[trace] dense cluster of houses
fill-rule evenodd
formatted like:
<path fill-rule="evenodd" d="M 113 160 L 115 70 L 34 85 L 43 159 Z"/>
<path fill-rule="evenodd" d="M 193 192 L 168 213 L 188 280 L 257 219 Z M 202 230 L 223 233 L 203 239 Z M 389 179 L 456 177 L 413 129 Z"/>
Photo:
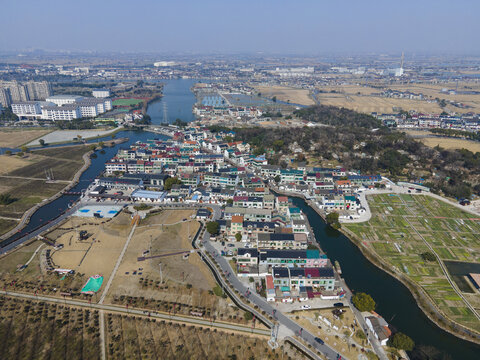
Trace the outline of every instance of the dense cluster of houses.
<path fill-rule="evenodd" d="M 225 204 L 232 208 L 241 208 L 249 210 L 238 211 L 234 215 L 243 216 L 245 221 L 270 221 L 274 206 L 283 206 L 281 213 L 288 211 L 288 204 L 276 204 L 265 183 L 273 185 L 283 191 L 297 192 L 316 202 L 318 208 L 327 212 L 336 211 L 347 217 L 358 217 L 364 211 L 356 195 L 359 189 L 370 188 L 375 186 L 383 180 L 379 175 L 362 175 L 350 172 L 342 168 L 307 167 L 304 163 L 292 168 L 283 168 L 277 165 L 270 165 L 264 155 L 256 156 L 251 153 L 249 144 L 238 141 L 223 141 L 234 137 L 234 132 L 212 133 L 205 129 L 193 129 L 175 132 L 173 139 L 168 141 L 152 140 L 137 143 L 129 148 L 119 150 L 116 156 L 106 163 L 106 177 L 97 180 L 97 185 L 103 186 L 108 190 L 143 190 L 137 200 L 160 202 L 178 201 L 187 202 Z M 159 196 L 158 191 L 162 191 L 168 177 L 177 179 L 173 186 Z M 298 233 L 304 226 L 299 219 L 294 219 L 294 227 Z M 97 194 L 101 197 L 110 194 Z"/>
<path fill-rule="evenodd" d="M 386 126 L 408 129 L 423 128 L 440 128 L 476 132 L 480 130 L 480 115 L 471 113 L 463 114 L 459 114 L 455 116 L 447 115 L 414 113 L 408 114 L 402 113 L 382 114 L 372 113 L 372 115 L 379 119 Z"/>

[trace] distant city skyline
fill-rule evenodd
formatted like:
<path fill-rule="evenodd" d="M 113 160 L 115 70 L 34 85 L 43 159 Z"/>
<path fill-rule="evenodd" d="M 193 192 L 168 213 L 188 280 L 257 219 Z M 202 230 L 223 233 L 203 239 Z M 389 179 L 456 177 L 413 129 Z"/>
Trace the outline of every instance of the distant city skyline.
<path fill-rule="evenodd" d="M 232 2 L 213 0 L 195 1 L 189 0 L 172 2 L 145 0 L 135 2 L 120 0 L 69 2 L 50 0 L 41 1 L 25 0 L 5 2 L 2 6 L 3 17 L 0 26 L 0 51 L 24 51 L 30 49 L 107 52 L 144 53 L 256 53 L 275 54 L 370 53 L 431 53 L 480 54 L 480 44 L 478 40 L 480 25 L 477 19 L 480 9 L 480 2 L 469 0 L 459 0 L 454 3 L 445 0 L 403 1 L 357 1 L 347 0 L 339 2 L 305 1 L 251 1 Z"/>

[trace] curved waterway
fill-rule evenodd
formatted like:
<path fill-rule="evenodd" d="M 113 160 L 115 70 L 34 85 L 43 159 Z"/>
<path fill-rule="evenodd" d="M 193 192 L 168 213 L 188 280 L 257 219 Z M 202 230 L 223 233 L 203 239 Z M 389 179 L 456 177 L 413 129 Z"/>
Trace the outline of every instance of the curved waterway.
<path fill-rule="evenodd" d="M 303 211 L 307 216 L 315 235 L 317 242 L 332 262 L 339 260 L 342 270 L 342 276 L 351 290 L 365 292 L 371 295 L 377 303 L 377 311 L 391 324 L 400 331 L 408 335 L 418 344 L 433 346 L 444 354 L 448 354 L 451 359 L 467 359 L 476 360 L 480 359 L 480 346 L 458 338 L 439 328 L 427 317 L 417 305 L 415 300 L 408 289 L 399 281 L 378 268 L 366 259 L 354 243 L 341 233 L 328 227 L 323 220 L 303 199 L 292 197 L 293 203 Z"/>
<path fill-rule="evenodd" d="M 480 359 L 480 346 L 460 339 L 442 330 L 429 320 L 418 307 L 413 297 L 404 285 L 369 262 L 355 245 L 346 237 L 340 233 L 328 227 L 320 216 L 301 199 L 297 198 L 292 198 L 294 204 L 302 209 L 308 218 L 316 237 L 321 247 L 332 261 L 338 260 L 342 268 L 342 275 L 352 290 L 365 292 L 371 294 L 377 303 L 377 310 L 390 323 L 400 331 L 412 337 L 416 343 L 434 347 L 443 353 L 449 355 L 451 359 L 462 359 L 473 360 Z M 164 90 L 164 97 L 150 104 L 147 113 L 152 117 L 152 123 L 157 124 L 164 122 L 163 117 L 163 102 L 167 102 L 167 113 L 168 121 L 172 122 L 177 118 L 187 121 L 195 120 L 191 112 L 195 98 L 189 89 L 197 80 L 190 79 L 166 80 Z M 127 147 L 135 142 L 154 138 L 165 139 L 166 137 L 148 132 L 138 131 L 123 131 L 118 133 L 116 137 L 128 137 L 130 141 L 110 148 L 105 148 L 105 154 L 96 151 L 97 158 L 93 158 L 91 165 L 82 175 L 79 183 L 70 191 L 83 191 L 91 181 L 103 171 L 105 162 L 115 155 L 120 147 Z M 28 225 L 19 233 L 11 237 L 8 241 L 17 239 L 23 235 L 46 223 L 67 209 L 69 204 L 77 200 L 79 196 L 69 196 L 65 195 L 42 207 L 33 214 Z"/>

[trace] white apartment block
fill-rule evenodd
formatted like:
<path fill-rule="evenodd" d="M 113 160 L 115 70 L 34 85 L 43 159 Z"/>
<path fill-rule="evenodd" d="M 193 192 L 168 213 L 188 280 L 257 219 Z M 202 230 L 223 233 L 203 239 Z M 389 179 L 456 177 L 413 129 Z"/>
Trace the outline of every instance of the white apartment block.
<path fill-rule="evenodd" d="M 81 118 L 81 114 L 79 106 L 71 104 L 70 105 L 58 106 L 47 106 L 42 108 L 42 119 L 55 121 L 60 120 L 71 120 Z"/>
<path fill-rule="evenodd" d="M 42 108 L 39 102 L 33 101 L 26 101 L 24 102 L 12 103 L 12 112 L 18 116 L 20 118 L 41 118 L 42 112 Z"/>
<path fill-rule="evenodd" d="M 71 104 L 78 102 L 84 99 L 82 96 L 74 95 L 53 95 L 55 96 L 51 96 L 46 99 L 47 102 L 51 102 L 59 106 Z"/>
<path fill-rule="evenodd" d="M 110 90 L 108 89 L 93 89 L 92 93 L 93 97 L 98 98 L 106 98 L 110 96 Z"/>

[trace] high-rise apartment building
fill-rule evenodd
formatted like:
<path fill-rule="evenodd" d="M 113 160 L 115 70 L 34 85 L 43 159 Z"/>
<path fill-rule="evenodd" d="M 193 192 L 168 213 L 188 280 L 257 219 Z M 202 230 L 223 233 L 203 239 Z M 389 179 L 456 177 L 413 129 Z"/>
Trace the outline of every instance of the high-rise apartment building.
<path fill-rule="evenodd" d="M 1 103 L 3 107 L 8 107 L 10 106 L 12 102 L 11 95 L 9 88 L 6 88 L 0 87 L 0 105 Z"/>
<path fill-rule="evenodd" d="M 30 99 L 31 100 L 44 100 L 53 94 L 52 88 L 50 83 L 46 81 L 37 82 L 33 81 L 29 81 L 28 83 L 27 81 L 27 86 Z"/>

